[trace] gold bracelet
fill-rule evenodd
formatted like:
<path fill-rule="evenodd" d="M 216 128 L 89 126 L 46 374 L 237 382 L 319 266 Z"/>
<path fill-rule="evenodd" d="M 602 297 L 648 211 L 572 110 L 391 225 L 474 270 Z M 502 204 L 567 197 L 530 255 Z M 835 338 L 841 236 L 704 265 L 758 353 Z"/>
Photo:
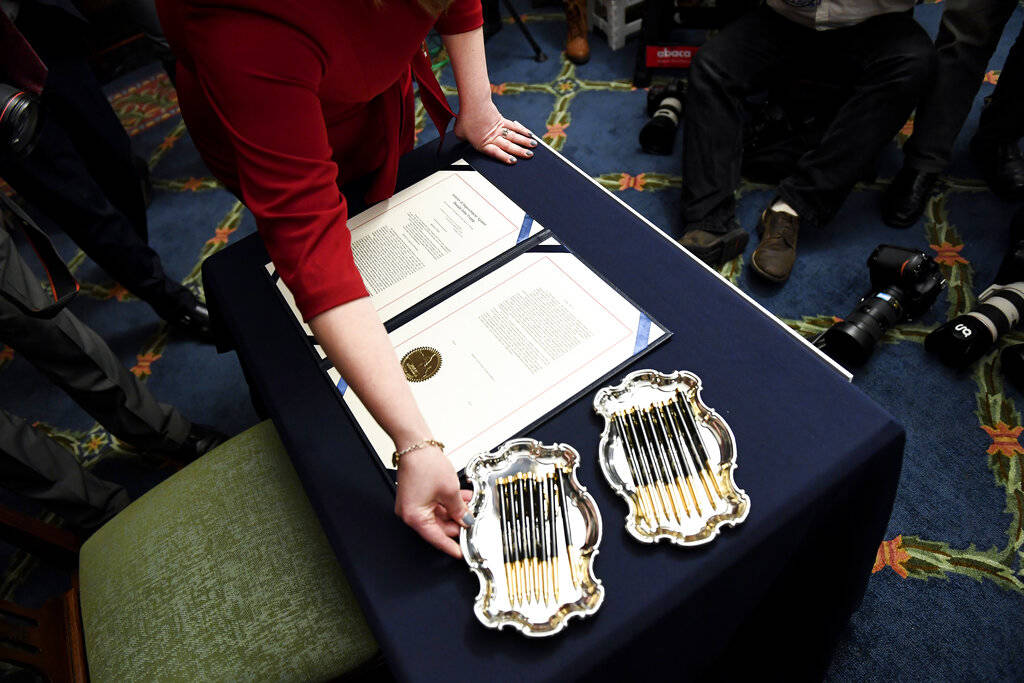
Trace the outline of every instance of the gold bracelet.
<path fill-rule="evenodd" d="M 392 456 L 393 466 L 397 471 L 401 457 L 410 452 L 430 446 L 435 446 L 443 451 L 445 447 L 443 443 L 432 439 L 425 439 L 425 440 L 415 443 L 401 450 L 395 451 Z"/>

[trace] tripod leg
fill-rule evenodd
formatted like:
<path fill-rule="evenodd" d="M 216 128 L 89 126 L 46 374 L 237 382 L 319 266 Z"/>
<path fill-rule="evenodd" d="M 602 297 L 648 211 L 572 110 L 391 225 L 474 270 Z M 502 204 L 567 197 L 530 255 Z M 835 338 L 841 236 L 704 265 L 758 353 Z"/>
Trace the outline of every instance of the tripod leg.
<path fill-rule="evenodd" d="M 505 7 L 533 49 L 535 54 L 535 61 L 542 62 L 547 60 L 547 55 L 543 53 L 540 47 L 534 39 L 518 13 L 514 8 L 509 0 L 502 0 Z"/>
<path fill-rule="evenodd" d="M 485 41 L 502 29 L 502 23 L 500 13 L 499 0 L 483 0 L 482 6 L 484 21 L 484 37 Z"/>

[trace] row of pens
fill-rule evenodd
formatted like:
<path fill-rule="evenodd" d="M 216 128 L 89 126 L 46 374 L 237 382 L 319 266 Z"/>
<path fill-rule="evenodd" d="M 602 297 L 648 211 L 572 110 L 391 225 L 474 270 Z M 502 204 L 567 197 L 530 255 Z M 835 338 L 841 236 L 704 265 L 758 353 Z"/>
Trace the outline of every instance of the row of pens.
<path fill-rule="evenodd" d="M 726 499 L 721 491 L 713 465 L 701 439 L 696 421 L 684 396 L 677 390 L 673 398 L 644 408 L 630 408 L 614 414 L 613 423 L 621 436 L 633 486 L 632 495 L 636 516 L 650 529 L 683 527 L 685 520 L 705 520 Z M 528 471 L 500 477 L 494 483 L 495 505 L 499 520 L 507 598 L 513 606 L 559 604 L 560 569 L 566 569 L 573 588 L 580 589 L 579 548 L 574 544 L 566 492 L 567 468 L 558 465 L 538 471 Z"/>
<path fill-rule="evenodd" d="M 559 602 L 561 568 L 567 567 L 569 579 L 574 589 L 580 588 L 579 548 L 573 542 L 572 524 L 569 519 L 565 482 L 568 472 L 560 466 L 555 466 L 543 472 L 528 471 L 498 478 L 495 484 L 496 506 L 499 516 L 507 598 L 512 605 L 540 604 L 551 605 Z"/>
<path fill-rule="evenodd" d="M 630 408 L 614 414 L 613 422 L 623 440 L 626 459 L 634 485 L 633 500 L 637 516 L 652 530 L 661 527 L 680 527 L 695 514 L 698 519 L 703 519 L 718 507 L 718 501 L 725 500 L 718 483 L 716 474 L 699 433 L 697 424 L 686 399 L 677 388 L 675 395 L 666 401 L 655 403 L 645 408 Z M 706 512 L 693 482 L 696 478 L 705 495 L 704 506 L 710 508 Z"/>

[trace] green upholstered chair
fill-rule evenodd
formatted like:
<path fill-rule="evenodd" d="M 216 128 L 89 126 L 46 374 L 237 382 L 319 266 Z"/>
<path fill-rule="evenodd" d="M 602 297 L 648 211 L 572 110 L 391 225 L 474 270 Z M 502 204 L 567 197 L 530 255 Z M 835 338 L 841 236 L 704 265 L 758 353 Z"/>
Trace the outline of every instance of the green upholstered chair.
<path fill-rule="evenodd" d="M 313 681 L 334 679 L 365 664 L 377 653 L 376 645 L 272 424 L 268 420 L 233 438 L 159 484 L 101 528 L 81 546 L 78 564 L 78 591 L 88 673 L 93 683 L 139 681 Z M 74 595 L 62 596 L 63 612 L 74 606 Z M 72 663 L 69 678 L 82 680 L 83 671 Z"/>

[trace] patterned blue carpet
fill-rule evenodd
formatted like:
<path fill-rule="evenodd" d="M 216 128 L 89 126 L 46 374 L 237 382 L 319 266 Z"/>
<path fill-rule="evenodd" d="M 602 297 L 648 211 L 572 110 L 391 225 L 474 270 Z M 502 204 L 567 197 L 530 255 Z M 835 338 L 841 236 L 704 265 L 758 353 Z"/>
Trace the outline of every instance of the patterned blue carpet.
<path fill-rule="evenodd" d="M 833 657 L 830 680 L 1020 679 L 1024 664 L 1022 552 L 1024 500 L 1019 392 L 1003 383 L 994 354 L 963 373 L 947 370 L 925 353 L 921 342 L 929 329 L 973 306 L 976 295 L 990 283 L 1001 259 L 1014 206 L 998 200 L 984 186 L 965 152 L 984 96 L 990 93 L 1006 51 L 1021 29 L 1022 11 L 1015 12 L 956 150 L 954 161 L 924 220 L 905 230 L 888 229 L 879 219 L 879 194 L 900 165 L 902 133 L 881 158 L 877 183 L 857 188 L 833 223 L 820 232 L 801 234 L 799 258 L 790 281 L 779 289 L 751 279 L 745 264 L 756 243 L 722 272 L 801 333 L 811 335 L 848 313 L 868 287 L 867 256 L 881 242 L 919 248 L 937 257 L 951 285 L 926 317 L 893 330 L 853 382 L 901 421 L 909 431 L 905 461 L 895 509 L 864 598 Z M 640 151 L 636 136 L 645 119 L 645 92 L 630 88 L 635 42 L 614 53 L 595 35 L 591 62 L 578 68 L 558 57 L 566 27 L 558 12 L 527 16 L 532 32 L 552 59 L 538 64 L 517 30 L 509 24 L 487 44 L 495 100 L 504 114 L 525 124 L 641 213 L 670 233 L 679 235 L 680 139 L 672 157 L 648 156 Z M 200 259 L 255 230 L 251 216 L 210 179 L 182 126 L 166 79 L 154 68 L 112 84 L 113 100 L 134 137 L 137 152 L 150 160 L 157 187 L 150 213 L 150 238 L 173 276 L 196 284 Z M 235 357 L 169 335 L 147 306 L 128 297 L 81 254 L 71 260 L 86 290 L 72 309 L 103 334 L 124 362 L 145 380 L 160 399 L 177 405 L 190 417 L 235 434 L 256 421 Z M 38 422 L 100 474 L 125 484 L 136 497 L 170 473 L 163 465 L 126 451 L 9 349 L 0 348 L 0 407 Z M 60 588 L 60 578 L 11 548 L 0 547 L 0 595 L 37 603 Z M 744 184 L 739 219 L 751 231 L 764 204 L 772 198 L 771 188 Z M 917 8 L 918 19 L 934 34 L 942 6 L 926 5 Z M 806 572 L 830 572 L 811 554 L 806 559 Z M 78 250 L 60 235 L 61 254 L 71 258 Z M 1007 335 L 1004 342 L 1024 342 L 1020 332 Z M 444 70 L 441 83 L 452 86 L 450 71 Z"/>

